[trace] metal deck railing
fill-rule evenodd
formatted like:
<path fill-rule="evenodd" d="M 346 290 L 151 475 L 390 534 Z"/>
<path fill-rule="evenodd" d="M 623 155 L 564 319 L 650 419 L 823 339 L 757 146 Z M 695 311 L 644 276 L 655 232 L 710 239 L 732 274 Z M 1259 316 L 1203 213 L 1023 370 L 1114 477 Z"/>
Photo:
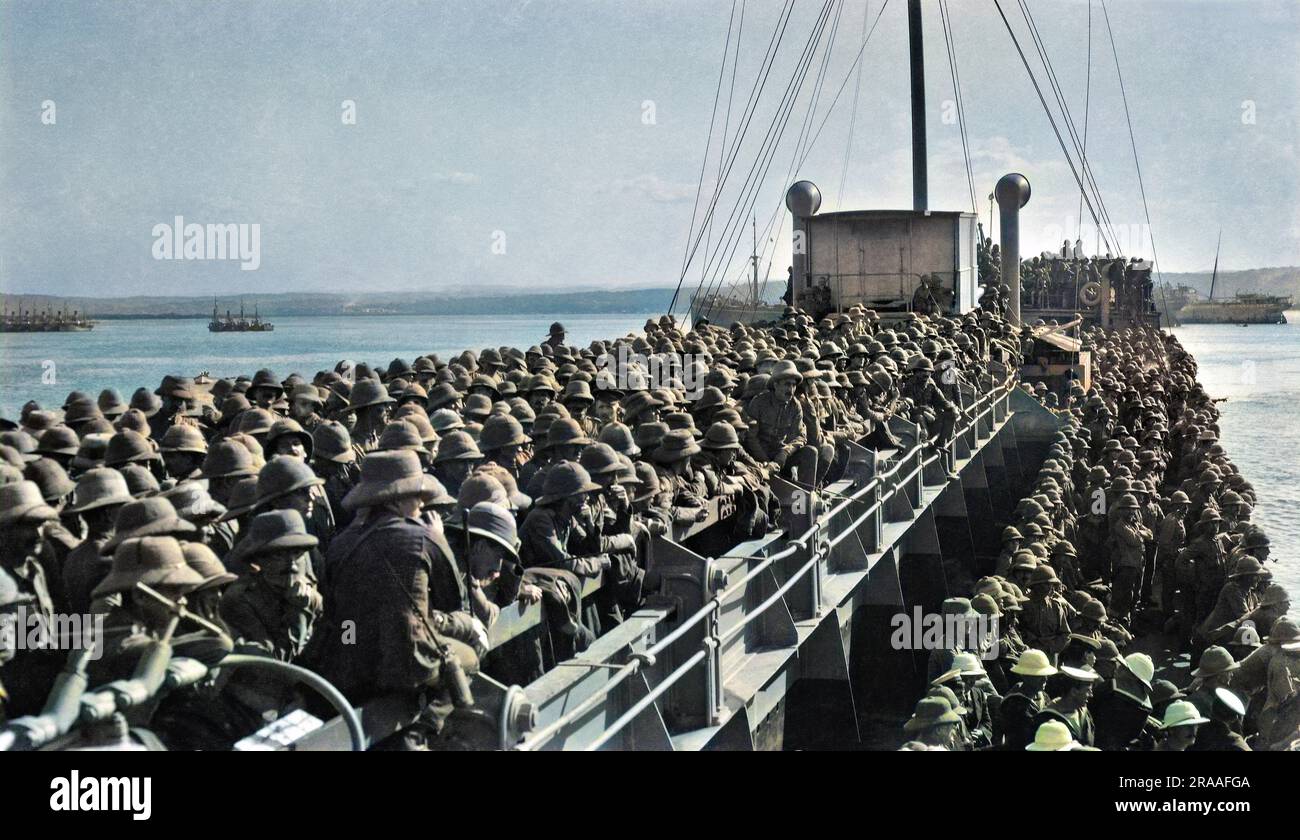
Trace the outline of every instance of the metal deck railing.
<path fill-rule="evenodd" d="M 886 542 L 885 528 L 891 522 L 909 520 L 923 503 L 926 487 L 947 483 L 941 453 L 918 441 L 895 457 L 885 471 L 847 479 L 819 492 L 839 500 L 829 509 L 809 517 L 811 524 L 794 539 L 780 534 L 738 547 L 750 550 L 706 560 L 698 581 L 712 592 L 699 607 L 683 617 L 661 638 L 650 643 L 649 636 L 676 613 L 669 610 L 643 610 L 633 617 L 653 620 L 635 625 L 633 634 L 620 647 L 626 662 L 580 661 L 578 667 L 614 669 L 605 680 L 569 709 L 558 712 L 542 726 L 525 733 L 515 748 L 524 750 L 549 749 L 602 706 L 611 702 L 615 692 L 637 673 L 655 671 L 653 684 L 610 723 L 580 739 L 582 749 L 600 749 L 697 669 L 703 667 L 701 690 L 692 691 L 705 707 L 682 716 L 707 728 L 721 724 L 730 678 L 742 671 L 747 655 L 771 646 L 771 633 L 753 631 L 765 616 L 797 593 L 803 608 L 790 611 L 810 619 L 820 619 L 826 608 L 823 583 L 836 569 L 867 573 L 870 555 L 878 555 Z M 954 462 L 961 463 L 1010 415 L 1006 400 L 1015 382 L 1013 378 L 981 394 L 960 420 L 952 440 Z M 754 596 L 755 585 L 792 560 L 799 563 L 775 587 Z M 535 684 L 540 694 L 551 694 L 552 679 L 544 677 Z M 898 420 L 899 431 L 917 441 L 914 425 Z M 800 639 L 786 632 L 784 648 L 796 647 Z M 791 501 L 804 491 L 788 485 Z M 747 566 L 743 576 L 730 583 L 731 574 Z M 815 493 L 802 499 L 813 510 Z M 852 555 L 831 566 L 834 555 Z M 661 665 L 665 657 L 676 666 Z M 545 707 L 546 697 L 536 699 Z M 792 502 L 787 510 L 799 510 Z"/>

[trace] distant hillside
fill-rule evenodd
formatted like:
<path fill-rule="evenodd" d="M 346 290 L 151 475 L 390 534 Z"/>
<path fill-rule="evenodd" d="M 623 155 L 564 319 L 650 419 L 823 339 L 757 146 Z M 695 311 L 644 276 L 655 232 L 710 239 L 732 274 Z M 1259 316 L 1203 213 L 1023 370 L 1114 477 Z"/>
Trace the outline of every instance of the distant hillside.
<path fill-rule="evenodd" d="M 1256 292 L 1275 295 L 1289 295 L 1300 303 L 1300 267 L 1261 268 L 1230 272 L 1219 272 L 1215 285 L 1215 297 L 1234 295 L 1238 292 Z M 1186 285 L 1195 289 L 1203 296 L 1207 296 L 1210 290 L 1211 272 L 1181 273 L 1163 272 L 1163 279 L 1172 286 Z"/>
<path fill-rule="evenodd" d="M 223 314 L 228 310 L 238 314 L 241 304 L 250 317 L 256 307 L 260 315 L 270 319 L 287 316 L 342 316 L 360 314 L 446 315 L 583 313 L 598 314 L 642 313 L 666 311 L 674 289 L 664 288 L 597 291 L 569 291 L 552 293 L 473 295 L 450 293 L 373 293 L 362 295 L 346 295 L 323 293 L 251 294 L 216 298 L 217 309 Z M 2 305 L 9 310 L 75 309 L 98 319 L 135 318 L 210 318 L 214 302 L 212 297 L 146 296 L 107 298 L 0 294 Z"/>

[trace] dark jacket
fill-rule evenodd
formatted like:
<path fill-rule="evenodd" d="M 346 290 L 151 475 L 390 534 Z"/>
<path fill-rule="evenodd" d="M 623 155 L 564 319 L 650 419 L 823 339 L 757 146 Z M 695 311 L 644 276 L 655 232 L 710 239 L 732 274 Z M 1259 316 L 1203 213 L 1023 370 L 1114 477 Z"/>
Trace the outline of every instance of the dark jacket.
<path fill-rule="evenodd" d="M 327 575 L 324 613 L 309 657 L 318 672 L 355 701 L 391 692 L 412 690 L 434 683 L 441 672 L 442 646 L 437 628 L 457 623 L 446 613 L 464 608 L 463 584 L 455 570 L 454 560 L 439 551 L 427 524 L 378 509 L 365 518 L 359 516 L 332 541 L 326 560 Z"/>

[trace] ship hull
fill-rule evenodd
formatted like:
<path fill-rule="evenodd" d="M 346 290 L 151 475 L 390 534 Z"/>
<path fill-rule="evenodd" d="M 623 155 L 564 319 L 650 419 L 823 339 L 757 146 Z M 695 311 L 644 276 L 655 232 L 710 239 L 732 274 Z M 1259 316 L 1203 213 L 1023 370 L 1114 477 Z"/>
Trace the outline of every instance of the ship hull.
<path fill-rule="evenodd" d="M 701 318 L 707 318 L 711 323 L 726 327 L 734 323 L 753 324 L 764 322 L 774 322 L 780 320 L 785 306 L 768 304 L 748 305 L 729 303 L 710 304 L 703 302 L 693 301 L 690 310 L 691 323 L 698 323 Z"/>
<path fill-rule="evenodd" d="M 87 332 L 93 330 L 93 325 L 36 325 L 30 326 L 0 325 L 0 333 L 33 333 L 76 332 Z"/>
<path fill-rule="evenodd" d="M 1217 305 L 1201 303 L 1187 305 L 1175 315 L 1179 323 L 1186 324 L 1286 324 L 1284 306 L 1266 305 Z"/>

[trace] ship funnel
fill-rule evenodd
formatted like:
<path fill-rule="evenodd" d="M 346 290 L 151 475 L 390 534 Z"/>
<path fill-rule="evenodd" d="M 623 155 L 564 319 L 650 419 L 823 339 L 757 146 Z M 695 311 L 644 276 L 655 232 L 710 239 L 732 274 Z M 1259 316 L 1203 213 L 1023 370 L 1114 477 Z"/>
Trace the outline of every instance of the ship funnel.
<path fill-rule="evenodd" d="M 1001 281 L 1010 288 L 1009 318 L 1016 326 L 1021 324 L 1021 287 L 1020 274 L 1019 211 L 1029 200 L 1031 191 L 1030 184 L 1024 176 L 1018 173 L 1009 173 L 1001 178 L 996 185 L 995 194 L 998 203 L 1001 234 Z"/>
<path fill-rule="evenodd" d="M 785 203 L 792 216 L 792 231 L 791 302 L 795 307 L 799 306 L 800 291 L 811 286 L 808 274 L 808 234 L 806 220 L 817 213 L 821 204 L 821 194 L 819 188 L 810 181 L 800 180 L 790 186 L 786 194 Z"/>

